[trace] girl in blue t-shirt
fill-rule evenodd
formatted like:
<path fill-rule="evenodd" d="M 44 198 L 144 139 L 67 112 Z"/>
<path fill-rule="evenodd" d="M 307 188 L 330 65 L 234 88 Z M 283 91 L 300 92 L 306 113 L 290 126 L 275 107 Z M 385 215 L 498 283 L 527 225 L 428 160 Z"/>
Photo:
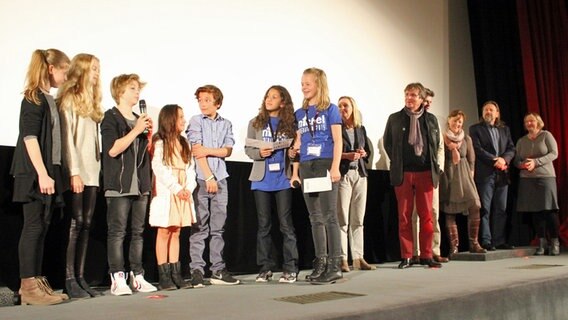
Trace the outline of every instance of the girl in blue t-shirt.
<path fill-rule="evenodd" d="M 291 183 L 299 181 L 298 168 L 304 187 L 304 198 L 309 214 L 316 257 L 313 262 L 313 272 L 305 278 L 314 284 L 323 283 L 332 283 L 343 276 L 340 268 L 341 258 L 340 232 L 337 219 L 338 183 L 341 177 L 339 168 L 342 152 L 342 135 L 341 130 L 342 120 L 338 107 L 330 103 L 329 92 L 325 71 L 315 68 L 309 68 L 304 71 L 302 78 L 303 106 L 295 112 L 298 129 L 296 142 L 289 152 L 289 156 L 294 157 L 299 153 L 300 165 L 295 165 Z M 330 176 L 331 182 L 331 190 L 306 193 L 305 179 L 325 177 Z"/>
<path fill-rule="evenodd" d="M 271 254 L 272 250 L 271 227 L 271 199 L 275 199 L 281 232 L 283 236 L 283 272 L 278 282 L 291 283 L 296 282 L 298 269 L 298 256 L 295 233 L 291 215 L 292 201 L 292 193 L 290 180 L 291 172 L 290 160 L 286 155 L 286 148 L 261 148 L 246 146 L 244 151 L 254 162 L 249 178 L 254 195 L 257 209 L 258 221 L 257 244 L 257 264 L 261 266 L 260 272 L 256 279 L 257 282 L 266 282 L 272 279 L 272 270 L 275 266 L 275 261 Z M 282 86 L 275 85 L 269 88 L 266 92 L 258 115 L 250 121 L 248 127 L 247 138 L 269 142 L 278 142 L 293 138 L 296 130 L 293 105 L 289 92 Z"/>

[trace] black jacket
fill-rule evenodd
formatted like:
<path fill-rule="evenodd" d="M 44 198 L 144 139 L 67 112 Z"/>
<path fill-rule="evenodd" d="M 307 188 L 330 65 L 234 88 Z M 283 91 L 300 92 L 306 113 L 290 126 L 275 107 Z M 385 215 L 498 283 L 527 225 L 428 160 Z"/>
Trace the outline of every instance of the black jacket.
<path fill-rule="evenodd" d="M 52 134 L 51 113 L 49 105 L 45 96 L 39 90 L 38 95 L 41 101 L 39 106 L 24 98 L 21 104 L 19 123 L 19 135 L 14 153 L 10 174 L 14 176 L 14 185 L 13 202 L 30 202 L 36 200 L 40 200 L 45 203 L 47 199 L 53 198 L 40 193 L 39 186 L 38 175 L 32 163 L 28 153 L 23 139 L 27 136 L 36 136 L 38 141 L 43 161 L 49 176 L 57 181 L 56 190 L 56 197 L 68 189 L 69 185 L 69 178 L 64 165 L 65 157 L 61 156 L 61 176 L 56 179 L 54 166 L 52 162 Z"/>
<path fill-rule="evenodd" d="M 354 129 L 354 133 L 355 139 L 353 147 L 349 140 L 345 126 L 342 126 L 343 149 L 342 152 L 344 153 L 348 152 L 352 152 L 358 149 L 362 148 L 367 152 L 367 157 L 363 158 L 359 158 L 358 163 L 358 172 L 361 177 L 367 177 L 368 173 L 366 167 L 370 154 L 370 149 L 367 143 L 367 139 L 366 130 L 364 126 L 359 127 Z M 342 159 L 340 163 L 339 169 L 342 176 L 344 176 L 349 170 L 349 166 L 351 161 L 347 159 Z"/>
<path fill-rule="evenodd" d="M 102 166 L 104 185 L 104 191 L 113 190 L 122 193 L 126 193 L 130 191 L 134 169 L 136 169 L 139 181 L 139 190 L 141 194 L 151 191 L 151 168 L 148 150 L 148 137 L 144 134 L 140 134 L 137 138 L 139 145 L 138 151 L 136 159 L 134 149 L 131 145 L 120 154 L 115 157 L 110 157 L 109 152 L 116 140 L 121 138 L 128 134 L 131 129 L 118 109 L 115 107 L 105 112 L 104 118 L 101 124 L 102 148 Z"/>
<path fill-rule="evenodd" d="M 488 124 L 483 122 L 475 124 L 470 127 L 469 132 L 472 141 L 476 159 L 475 166 L 475 178 L 476 182 L 481 182 L 487 177 L 492 175 L 496 170 L 493 165 L 496 152 L 495 151 L 490 133 Z M 515 155 L 515 146 L 512 140 L 509 127 L 503 125 L 496 128 L 499 130 L 499 146 L 500 152 L 498 156 L 504 158 L 508 166 Z"/>
<path fill-rule="evenodd" d="M 408 143 L 407 141 L 403 141 L 404 131 L 409 130 L 405 125 L 407 122 L 405 118 L 408 118 L 403 108 L 401 111 L 391 114 L 388 119 L 383 138 L 384 147 L 390 160 L 390 181 L 392 186 L 398 186 L 402 184 L 403 180 L 403 143 Z M 430 157 L 432 176 L 432 181 L 435 188 L 439 184 L 440 168 L 437 156 L 437 152 L 440 141 L 440 135 L 438 122 L 436 117 L 432 114 L 424 111 L 423 115 L 427 128 L 427 145 Z"/>

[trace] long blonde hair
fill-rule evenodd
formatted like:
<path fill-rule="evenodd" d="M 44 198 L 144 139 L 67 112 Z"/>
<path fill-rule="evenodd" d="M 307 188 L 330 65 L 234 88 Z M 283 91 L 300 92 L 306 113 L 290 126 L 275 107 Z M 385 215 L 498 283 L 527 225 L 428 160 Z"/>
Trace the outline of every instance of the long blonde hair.
<path fill-rule="evenodd" d="M 102 97 L 100 85 L 100 78 L 97 78 L 96 84 L 92 84 L 90 74 L 93 61 L 100 61 L 94 55 L 82 53 L 75 56 L 71 62 L 71 66 L 67 76 L 68 80 L 63 84 L 58 93 L 57 103 L 61 111 L 65 111 L 65 109 L 71 107 L 75 113 L 82 117 L 89 117 L 98 124 L 103 119 L 103 113 L 101 105 Z"/>
<path fill-rule="evenodd" d="M 330 104 L 329 91 L 327 80 L 327 76 L 323 70 L 314 67 L 304 70 L 303 75 L 310 74 L 314 75 L 315 80 L 317 88 L 316 100 L 317 102 L 316 109 L 320 111 L 328 108 Z M 309 100 L 304 98 L 302 106 L 305 110 L 309 105 Z"/>
<path fill-rule="evenodd" d="M 57 68 L 65 68 L 69 65 L 70 61 L 67 55 L 61 51 L 56 49 L 49 49 L 45 50 L 37 49 L 32 54 L 31 60 L 27 71 L 24 90 L 23 92 L 25 99 L 39 105 L 41 101 L 38 95 L 38 90 L 51 87 L 50 83 L 49 66 L 53 66 Z"/>

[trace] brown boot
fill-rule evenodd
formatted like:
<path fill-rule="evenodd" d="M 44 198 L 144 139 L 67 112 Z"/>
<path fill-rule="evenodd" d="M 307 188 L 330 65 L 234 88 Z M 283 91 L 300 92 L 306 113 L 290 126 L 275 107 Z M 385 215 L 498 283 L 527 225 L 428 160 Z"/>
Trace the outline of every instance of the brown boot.
<path fill-rule="evenodd" d="M 341 264 L 341 271 L 344 272 L 349 272 L 350 270 L 348 263 L 349 262 L 345 259 L 342 259 Z"/>
<path fill-rule="evenodd" d="M 451 259 L 454 254 L 458 253 L 459 243 L 459 237 L 457 225 L 456 226 L 455 222 L 450 224 L 447 227 L 448 232 L 450 249 L 448 254 L 448 258 Z"/>
<path fill-rule="evenodd" d="M 353 262 L 353 269 L 356 270 L 375 270 L 376 268 L 376 266 L 368 264 L 364 259 L 365 258 L 361 258 L 359 259 L 354 259 Z"/>
<path fill-rule="evenodd" d="M 50 305 L 57 304 L 63 302 L 61 298 L 57 296 L 48 295 L 41 287 L 36 277 L 21 279 L 21 286 L 19 291 L 22 305 Z"/>
<path fill-rule="evenodd" d="M 486 249 L 482 248 L 478 242 L 478 236 L 480 221 L 480 219 L 473 219 L 469 218 L 468 221 L 468 226 L 469 248 L 469 252 L 472 253 L 487 253 Z"/>
<path fill-rule="evenodd" d="M 61 293 L 61 294 L 54 292 L 47 280 L 47 278 L 43 276 L 37 276 L 34 278 L 36 278 L 39 288 L 49 295 L 58 297 L 62 300 L 68 300 L 69 296 L 66 294 Z"/>

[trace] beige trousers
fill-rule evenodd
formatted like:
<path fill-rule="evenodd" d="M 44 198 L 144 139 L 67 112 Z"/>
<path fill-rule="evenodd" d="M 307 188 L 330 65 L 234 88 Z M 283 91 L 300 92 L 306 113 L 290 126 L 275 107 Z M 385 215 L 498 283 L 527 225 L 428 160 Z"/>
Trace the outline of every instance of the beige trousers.
<path fill-rule="evenodd" d="M 348 241 L 350 246 L 352 259 L 359 259 L 363 258 L 363 225 L 366 206 L 367 190 L 367 178 L 360 176 L 357 170 L 349 170 L 341 179 L 339 183 L 338 206 L 338 221 L 340 229 L 342 258 L 347 260 L 348 252 Z"/>

